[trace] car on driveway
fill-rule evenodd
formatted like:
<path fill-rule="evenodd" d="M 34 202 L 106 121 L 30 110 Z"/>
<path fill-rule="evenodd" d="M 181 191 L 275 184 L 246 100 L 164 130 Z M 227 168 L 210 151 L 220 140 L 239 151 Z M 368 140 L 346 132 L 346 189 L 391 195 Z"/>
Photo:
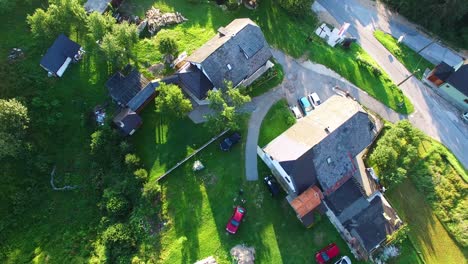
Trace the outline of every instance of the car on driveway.
<path fill-rule="evenodd" d="M 324 264 L 328 262 L 335 257 L 339 255 L 339 251 L 340 252 L 338 247 L 335 243 L 331 243 L 326 247 L 317 252 L 315 256 L 316 260 L 316 262 L 320 264 Z"/>
<path fill-rule="evenodd" d="M 220 146 L 221 150 L 225 151 L 229 151 L 232 147 L 240 141 L 241 137 L 241 136 L 238 132 L 234 133 L 228 137 L 223 139 L 220 144 Z"/>
<path fill-rule="evenodd" d="M 308 100 L 307 97 L 303 97 L 299 99 L 299 104 L 302 109 L 303 112 L 305 116 L 309 115 L 312 112 L 313 108 L 313 107 Z"/>
<path fill-rule="evenodd" d="M 245 214 L 245 210 L 243 207 L 237 206 L 236 206 L 234 210 L 233 214 L 229 220 L 226 226 L 226 231 L 232 234 L 235 234 L 238 230 L 240 224 Z"/>
<path fill-rule="evenodd" d="M 299 109 L 296 105 L 292 106 L 289 107 L 296 119 L 298 119 L 302 118 L 302 115 Z"/>
<path fill-rule="evenodd" d="M 352 264 L 352 263 L 349 257 L 348 256 L 344 256 L 342 257 L 336 262 L 334 263 L 337 264 Z"/>
<path fill-rule="evenodd" d="M 321 101 L 317 93 L 313 92 L 315 93 L 312 93 L 308 95 L 308 99 L 310 100 L 311 104 L 313 104 L 315 108 L 316 107 L 321 104 Z"/>
<path fill-rule="evenodd" d="M 264 182 L 268 188 L 272 196 L 275 196 L 279 194 L 279 187 L 276 181 L 272 175 L 269 175 L 264 178 Z"/>

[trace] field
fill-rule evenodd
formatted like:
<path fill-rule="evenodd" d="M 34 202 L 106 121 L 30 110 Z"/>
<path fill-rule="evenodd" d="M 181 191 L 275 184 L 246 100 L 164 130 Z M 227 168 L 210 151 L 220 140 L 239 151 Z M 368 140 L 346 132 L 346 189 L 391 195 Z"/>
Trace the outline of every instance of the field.
<path fill-rule="evenodd" d="M 375 38 L 394 56 L 411 72 L 415 72 L 419 69 L 420 70 L 414 74 L 420 79 L 421 79 L 426 68 L 432 70 L 434 67 L 434 65 L 425 59 L 419 54 L 408 47 L 403 43 L 397 43 L 397 40 L 390 35 L 383 32 L 384 31 L 376 30 L 374 33 Z"/>

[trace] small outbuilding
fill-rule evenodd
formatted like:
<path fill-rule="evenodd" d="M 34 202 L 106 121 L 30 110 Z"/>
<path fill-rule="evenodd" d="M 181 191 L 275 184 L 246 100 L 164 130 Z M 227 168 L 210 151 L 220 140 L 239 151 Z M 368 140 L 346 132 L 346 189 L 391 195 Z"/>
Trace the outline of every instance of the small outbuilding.
<path fill-rule="evenodd" d="M 128 108 L 123 108 L 113 119 L 113 123 L 118 127 L 120 132 L 125 136 L 129 136 L 134 134 L 136 131 L 142 124 L 143 123 L 141 117 L 135 112 Z"/>
<path fill-rule="evenodd" d="M 76 62 L 80 60 L 82 55 L 84 51 L 79 44 L 71 40 L 66 36 L 64 34 L 60 34 L 46 53 L 41 59 L 40 66 L 46 70 L 50 76 L 56 76 L 61 77 L 71 62 Z"/>

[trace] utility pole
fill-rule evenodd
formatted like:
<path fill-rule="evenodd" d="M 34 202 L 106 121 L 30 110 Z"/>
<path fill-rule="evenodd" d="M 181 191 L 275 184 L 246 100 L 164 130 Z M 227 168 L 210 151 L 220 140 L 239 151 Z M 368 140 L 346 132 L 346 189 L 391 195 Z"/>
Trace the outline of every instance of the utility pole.
<path fill-rule="evenodd" d="M 434 39 L 434 40 L 425 46 L 416 53 L 419 54 L 423 51 L 423 50 L 427 48 L 431 45 L 436 42 L 438 42 L 438 39 Z"/>
<path fill-rule="evenodd" d="M 405 82 L 415 74 L 420 71 L 420 69 L 416 69 L 413 73 L 404 79 L 404 80 L 397 84 L 398 87 Z"/>

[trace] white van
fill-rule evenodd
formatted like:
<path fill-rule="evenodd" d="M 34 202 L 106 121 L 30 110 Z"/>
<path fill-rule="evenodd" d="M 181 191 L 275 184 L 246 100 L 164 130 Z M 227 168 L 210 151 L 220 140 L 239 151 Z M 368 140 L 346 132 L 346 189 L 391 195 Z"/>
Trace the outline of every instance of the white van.
<path fill-rule="evenodd" d="M 321 104 L 321 101 L 317 93 L 314 92 L 314 93 L 309 94 L 308 97 L 311 103 L 315 106 L 317 106 Z"/>
<path fill-rule="evenodd" d="M 288 107 L 291 109 L 291 110 L 296 119 L 300 119 L 302 116 L 302 115 L 299 109 L 296 105 Z"/>

